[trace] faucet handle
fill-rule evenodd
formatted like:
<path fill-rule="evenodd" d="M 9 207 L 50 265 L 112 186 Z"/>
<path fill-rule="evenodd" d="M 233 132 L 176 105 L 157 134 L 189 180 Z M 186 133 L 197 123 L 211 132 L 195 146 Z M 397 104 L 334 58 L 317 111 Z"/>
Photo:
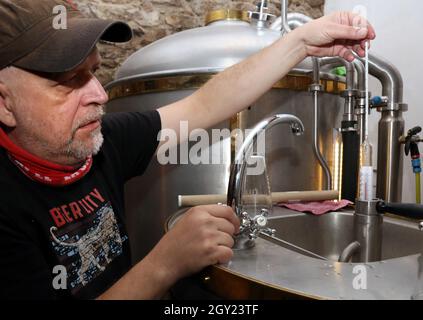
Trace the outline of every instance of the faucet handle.
<path fill-rule="evenodd" d="M 268 219 L 267 218 L 269 215 L 269 211 L 266 209 L 261 209 L 261 214 L 256 216 L 255 219 L 254 217 L 255 222 L 259 228 L 263 228 L 267 226 Z"/>
<path fill-rule="evenodd" d="M 265 209 L 261 209 L 260 214 L 255 216 L 256 217 L 251 218 L 247 211 L 241 214 L 241 219 L 240 234 L 248 232 L 248 236 L 250 240 L 254 240 L 258 237 L 259 233 L 264 232 L 274 234 L 275 230 L 267 228 L 268 222 L 269 210 Z"/>

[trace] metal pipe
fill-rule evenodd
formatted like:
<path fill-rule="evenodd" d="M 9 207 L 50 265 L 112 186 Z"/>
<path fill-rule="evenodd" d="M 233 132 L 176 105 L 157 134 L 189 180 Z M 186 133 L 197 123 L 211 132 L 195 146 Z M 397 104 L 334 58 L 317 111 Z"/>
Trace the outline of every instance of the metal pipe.
<path fill-rule="evenodd" d="M 326 57 L 320 59 L 320 66 L 324 66 L 335 67 L 344 66 L 346 69 L 346 76 L 347 90 L 342 94 L 345 99 L 344 121 L 355 121 L 355 99 L 357 95 L 355 79 L 356 71 L 354 64 L 349 62 L 344 59 L 337 57 Z"/>
<path fill-rule="evenodd" d="M 319 147 L 318 138 L 318 125 L 317 127 L 318 119 L 318 115 L 319 101 L 318 96 L 319 92 L 314 90 L 313 95 L 314 104 L 313 111 L 313 151 L 323 170 L 326 178 L 326 190 L 332 190 L 332 177 L 330 169 L 328 164 L 326 160 L 322 154 Z"/>
<path fill-rule="evenodd" d="M 328 261 L 329 259 L 325 257 L 319 255 L 286 241 L 279 238 L 273 235 L 269 235 L 264 232 L 260 232 L 260 236 L 265 239 L 275 243 L 289 250 L 317 259 Z"/>
<path fill-rule="evenodd" d="M 355 241 L 347 246 L 343 251 L 340 256 L 338 260 L 338 262 L 342 263 L 346 263 L 350 261 L 355 254 L 357 254 L 357 253 L 361 246 L 359 242 L 357 241 Z"/>
<path fill-rule="evenodd" d="M 316 85 L 320 85 L 320 59 L 316 58 L 317 57 L 312 57 L 313 69 L 313 84 Z"/>
<path fill-rule="evenodd" d="M 284 31 L 287 33 L 291 32 L 292 30 L 288 22 L 288 0 L 281 0 L 281 29 L 278 30 Z"/>
<path fill-rule="evenodd" d="M 383 215 L 378 212 L 376 208 L 378 201 L 362 201 L 358 200 L 356 203 L 356 209 L 354 217 L 354 229 L 356 241 L 360 243 L 360 249 L 353 257 L 353 262 L 371 262 L 380 261 L 382 258 L 383 223 Z"/>
<path fill-rule="evenodd" d="M 382 96 L 386 96 L 389 100 L 387 110 L 397 110 L 403 103 L 403 80 L 401 74 L 397 68 L 393 64 L 378 56 L 374 54 L 369 54 L 369 73 L 375 77 L 381 82 L 382 86 Z M 364 64 L 364 59 L 357 56 L 360 61 Z"/>
<path fill-rule="evenodd" d="M 355 82 L 355 78 L 356 70 L 354 66 L 354 64 L 349 62 L 344 59 L 337 57 L 325 57 L 320 59 L 320 65 L 321 67 L 326 66 L 332 66 L 334 67 L 343 66 L 346 68 L 346 72 L 347 76 L 346 75 L 347 90 L 352 90 L 356 89 Z"/>
<path fill-rule="evenodd" d="M 388 202 L 401 202 L 402 198 L 403 172 L 403 164 L 404 158 L 401 144 L 399 142 L 399 138 L 404 134 L 405 128 L 405 123 L 401 111 L 394 111 L 384 110 L 381 112 L 382 116 L 379 122 L 378 135 L 377 188 L 377 197 L 380 199 L 384 199 Z"/>
<path fill-rule="evenodd" d="M 306 15 L 299 13 L 288 13 L 287 16 L 286 20 L 288 23 L 288 27 L 292 30 L 293 30 L 313 20 L 312 18 Z M 283 16 L 279 17 L 274 21 L 270 27 L 271 30 L 275 30 L 278 31 L 282 30 L 283 31 L 284 29 L 282 25 L 282 17 Z"/>
<path fill-rule="evenodd" d="M 332 187 L 332 175 L 328 164 L 326 160 L 320 150 L 318 138 L 319 136 L 318 127 L 319 105 L 319 93 L 321 90 L 320 79 L 316 80 L 315 78 L 315 83 L 311 86 L 311 90 L 313 94 L 313 126 L 312 130 L 313 150 L 314 154 L 316 157 L 324 172 L 326 179 L 326 189 L 331 191 Z M 319 65 L 318 59 L 313 58 L 313 62 L 314 66 L 314 70 L 320 70 Z M 317 77 L 320 78 L 320 76 Z"/>
<path fill-rule="evenodd" d="M 352 63 L 354 66 L 357 77 L 357 89 L 361 92 L 363 92 L 365 89 L 365 81 L 366 76 L 365 71 L 365 67 L 362 61 L 355 59 Z"/>
<path fill-rule="evenodd" d="M 366 76 L 365 67 L 361 60 L 356 59 L 352 62 L 356 70 L 357 78 L 357 82 L 358 96 L 356 102 L 356 112 L 358 125 L 357 127 L 360 140 L 360 146 L 364 142 L 365 138 L 365 130 L 366 119 L 369 115 L 365 111 L 365 101 L 366 95 L 365 90 Z"/>

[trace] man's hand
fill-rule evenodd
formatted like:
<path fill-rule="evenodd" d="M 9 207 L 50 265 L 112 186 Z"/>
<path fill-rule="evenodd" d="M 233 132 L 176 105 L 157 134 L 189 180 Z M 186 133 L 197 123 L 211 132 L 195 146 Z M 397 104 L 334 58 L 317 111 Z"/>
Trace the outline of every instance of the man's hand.
<path fill-rule="evenodd" d="M 233 210 L 229 206 L 215 205 L 196 207 L 188 211 L 164 237 L 149 255 L 149 259 L 155 263 L 162 273 L 166 282 L 172 283 L 183 277 L 193 274 L 200 271 L 207 266 L 229 262 L 233 255 L 232 248 L 234 244 L 233 236 L 239 232 L 240 223 Z"/>
<path fill-rule="evenodd" d="M 364 57 L 365 42 L 375 39 L 376 35 L 372 26 L 362 17 L 357 14 L 349 12 L 337 12 L 332 14 L 310 22 L 294 31 L 303 39 L 307 55 L 320 57 L 329 56 L 339 56 L 351 62 L 354 58 L 352 51 L 356 52 L 359 56 Z"/>
<path fill-rule="evenodd" d="M 134 299 L 161 299 L 172 285 L 180 279 L 197 272 L 210 265 L 229 262 L 233 255 L 232 248 L 234 243 L 233 235 L 239 233 L 239 221 L 232 209 L 226 206 L 202 206 L 193 208 L 186 213 L 145 258 L 136 265 L 108 290 L 98 298 L 99 300 Z"/>

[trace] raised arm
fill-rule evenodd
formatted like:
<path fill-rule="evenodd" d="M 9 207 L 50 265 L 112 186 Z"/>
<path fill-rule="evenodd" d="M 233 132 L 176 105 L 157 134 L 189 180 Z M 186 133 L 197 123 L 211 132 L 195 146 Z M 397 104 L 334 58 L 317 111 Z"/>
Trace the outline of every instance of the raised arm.
<path fill-rule="evenodd" d="M 188 121 L 190 130 L 200 128 L 207 128 L 229 118 L 236 113 L 251 105 L 294 67 L 308 56 L 340 56 L 350 61 L 355 60 L 352 51 L 363 57 L 364 53 L 364 42 L 375 39 L 375 32 L 371 25 L 355 14 L 347 12 L 338 12 L 311 22 L 295 30 L 268 47 L 240 63 L 219 74 L 192 95 L 182 100 L 159 109 L 162 121 L 162 127 L 179 132 L 180 120 Z"/>

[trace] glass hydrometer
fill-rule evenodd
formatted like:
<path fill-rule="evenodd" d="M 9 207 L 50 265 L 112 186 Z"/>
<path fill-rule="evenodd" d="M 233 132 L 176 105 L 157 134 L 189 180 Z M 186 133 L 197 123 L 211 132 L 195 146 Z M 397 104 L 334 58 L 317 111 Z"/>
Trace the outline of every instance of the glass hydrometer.
<path fill-rule="evenodd" d="M 365 86 L 366 95 L 365 106 L 365 125 L 364 140 L 360 147 L 360 162 L 359 185 L 359 196 L 360 200 L 365 201 L 369 201 L 374 199 L 373 182 L 373 169 L 372 154 L 373 148 L 369 140 L 369 123 L 368 119 L 369 115 L 369 53 L 368 55 L 369 48 L 369 44 L 366 40 L 365 47 L 365 73 L 366 77 Z"/>

